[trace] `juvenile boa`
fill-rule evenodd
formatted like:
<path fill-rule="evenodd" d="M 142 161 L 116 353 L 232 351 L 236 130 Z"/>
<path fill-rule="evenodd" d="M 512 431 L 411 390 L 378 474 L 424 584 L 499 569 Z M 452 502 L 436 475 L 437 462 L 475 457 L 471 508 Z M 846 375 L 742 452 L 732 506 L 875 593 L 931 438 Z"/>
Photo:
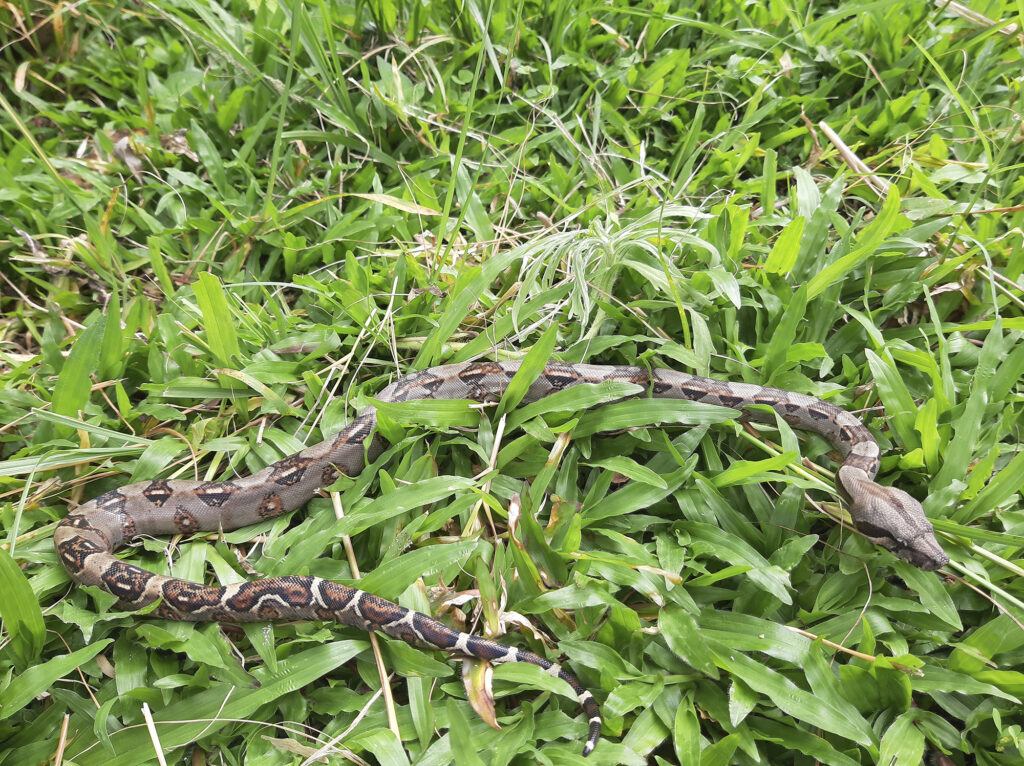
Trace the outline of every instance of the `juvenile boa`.
<path fill-rule="evenodd" d="M 228 531 L 285 513 L 303 504 L 342 473 L 353 476 L 384 447 L 378 437 L 368 440 L 376 425 L 376 411 L 371 406 L 334 437 L 276 462 L 248 478 L 206 482 L 156 479 L 112 490 L 82 505 L 60 522 L 54 535 L 57 554 L 74 581 L 100 588 L 119 598 L 123 608 L 141 608 L 160 600 L 153 614 L 170 620 L 244 622 L 271 620 L 332 620 L 367 631 L 377 630 L 399 639 L 489 661 L 532 663 L 569 683 L 590 723 L 584 756 L 595 748 L 602 724 L 596 700 L 574 675 L 542 656 L 452 629 L 441 622 L 359 590 L 311 576 L 288 576 L 216 587 L 151 573 L 111 555 L 124 541 L 143 535 Z M 837 486 L 846 499 L 855 527 L 869 539 L 922 569 L 933 570 L 948 562 L 919 503 L 904 491 L 874 483 L 881 450 L 869 431 L 854 415 L 819 399 L 774 388 L 718 381 L 668 370 L 649 372 L 643 368 L 550 363 L 530 387 L 524 403 L 579 384 L 615 380 L 640 384 L 653 396 L 689 400 L 746 410 L 744 417 L 774 423 L 773 415 L 750 406 L 767 405 L 792 426 L 823 435 L 844 458 L 837 475 Z M 384 402 L 399 402 L 426 398 L 490 400 L 505 391 L 519 367 L 519 362 L 458 364 L 427 369 L 388 385 L 377 398 Z"/>

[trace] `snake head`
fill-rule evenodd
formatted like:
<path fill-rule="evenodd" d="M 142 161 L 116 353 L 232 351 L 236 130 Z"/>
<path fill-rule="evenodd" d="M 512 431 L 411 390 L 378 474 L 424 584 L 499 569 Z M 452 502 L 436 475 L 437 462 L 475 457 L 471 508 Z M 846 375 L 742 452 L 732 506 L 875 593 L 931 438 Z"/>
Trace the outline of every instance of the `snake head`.
<path fill-rule="evenodd" d="M 854 527 L 871 541 L 886 548 L 902 560 L 929 572 L 948 564 L 949 558 L 936 539 L 933 526 L 928 520 L 920 503 L 905 491 L 892 487 L 882 486 L 870 479 L 865 471 L 856 467 L 844 466 L 838 471 L 838 487 L 847 500 Z"/>

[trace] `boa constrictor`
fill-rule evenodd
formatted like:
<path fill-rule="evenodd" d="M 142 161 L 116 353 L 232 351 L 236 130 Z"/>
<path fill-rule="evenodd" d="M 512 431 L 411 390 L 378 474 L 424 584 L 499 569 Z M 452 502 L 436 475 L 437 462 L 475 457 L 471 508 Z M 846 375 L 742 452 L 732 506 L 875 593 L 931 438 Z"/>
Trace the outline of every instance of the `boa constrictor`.
<path fill-rule="evenodd" d="M 119 598 L 123 607 L 137 609 L 160 601 L 152 613 L 170 620 L 244 622 L 271 620 L 334 620 L 366 631 L 379 631 L 398 639 L 496 663 L 529 662 L 570 683 L 590 724 L 584 755 L 594 750 L 602 727 L 595 697 L 572 674 L 542 656 L 453 629 L 434 619 L 362 591 L 311 576 L 286 576 L 217 587 L 151 573 L 111 555 L 123 542 L 139 535 L 187 534 L 231 530 L 293 510 L 310 499 L 320 487 L 333 483 L 340 473 L 353 476 L 384 447 L 379 438 L 369 439 L 376 425 L 376 410 L 370 406 L 335 436 L 279 461 L 249 477 L 207 482 L 156 479 L 117 488 L 81 505 L 58 524 L 54 537 L 57 553 L 74 581 L 98 587 Z M 844 458 L 837 475 L 838 488 L 846 498 L 855 527 L 869 539 L 922 569 L 933 570 L 948 562 L 919 503 L 906 492 L 874 483 L 881 450 L 867 428 L 854 415 L 817 398 L 768 387 L 717 381 L 669 370 L 550 362 L 531 385 L 523 401 L 530 402 L 571 386 L 614 380 L 640 384 L 653 396 L 696 401 L 745 410 L 744 418 L 774 422 L 772 413 L 749 407 L 764 404 L 793 426 L 823 435 Z M 506 389 L 519 368 L 519 362 L 458 364 L 431 368 L 398 380 L 379 393 L 379 401 L 398 402 L 428 398 L 492 400 Z"/>

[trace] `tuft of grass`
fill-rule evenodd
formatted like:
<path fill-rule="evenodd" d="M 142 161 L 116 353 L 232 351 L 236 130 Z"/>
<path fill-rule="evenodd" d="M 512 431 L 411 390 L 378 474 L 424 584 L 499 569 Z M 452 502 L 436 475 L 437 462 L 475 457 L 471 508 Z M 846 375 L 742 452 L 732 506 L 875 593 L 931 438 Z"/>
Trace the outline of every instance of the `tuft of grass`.
<path fill-rule="evenodd" d="M 1024 216 L 1019 3 L 989 2 L 981 9 L 925 2 L 729 3 L 689 8 L 666 2 L 454 3 L 159 0 L 142 4 L 11 3 L 0 8 L 0 354 L 0 764 L 35 764 L 550 763 L 578 762 L 585 726 L 566 687 L 530 666 L 472 667 L 389 639 L 318 624 L 229 627 L 169 623 L 119 611 L 106 594 L 70 585 L 52 550 L 52 528 L 73 505 L 128 482 L 161 477 L 224 479 L 256 470 L 336 431 L 394 377 L 437 363 L 496 358 L 665 366 L 822 396 L 861 415 L 884 446 L 882 477 L 921 498 L 953 560 L 939 576 L 915 571 L 841 526 L 828 443 L 785 427 L 741 427 L 725 412 L 672 402 L 622 401 L 621 386 L 576 389 L 528 407 L 471 408 L 446 401 L 383 408 L 380 429 L 393 445 L 371 467 L 290 517 L 198 539 L 144 540 L 123 555 L 150 569 L 219 584 L 256 576 L 310 573 L 348 583 L 562 661 L 594 691 L 606 720 L 593 762 L 612 764 L 1019 764 L 1024 756 L 1024 621 L 1021 414 L 1024 401 Z"/>

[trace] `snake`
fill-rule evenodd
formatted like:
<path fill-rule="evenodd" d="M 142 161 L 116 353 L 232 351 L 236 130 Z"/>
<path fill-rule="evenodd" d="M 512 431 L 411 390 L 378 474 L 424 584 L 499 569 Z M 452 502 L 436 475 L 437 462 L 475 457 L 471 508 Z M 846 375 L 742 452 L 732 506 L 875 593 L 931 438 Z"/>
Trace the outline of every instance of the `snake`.
<path fill-rule="evenodd" d="M 314 576 L 282 576 L 214 586 L 150 572 L 112 555 L 122 545 L 140 535 L 168 535 L 228 531 L 278 516 L 299 507 L 342 475 L 354 476 L 381 453 L 387 443 L 376 433 L 377 409 L 371 404 L 332 437 L 280 460 L 247 477 L 216 481 L 151 479 L 116 488 L 78 506 L 60 521 L 53 536 L 58 557 L 74 582 L 102 589 L 117 598 L 122 609 L 153 607 L 148 614 L 169 620 L 238 623 L 279 620 L 331 621 L 456 655 L 481 659 L 492 663 L 527 662 L 570 684 L 589 726 L 583 755 L 589 755 L 598 743 L 602 723 L 596 697 L 570 672 L 557 663 L 533 652 L 455 629 L 438 620 L 363 591 Z M 739 418 L 775 424 L 777 416 L 795 428 L 822 435 L 842 457 L 835 483 L 847 506 L 853 526 L 868 539 L 923 570 L 936 570 L 949 562 L 920 503 L 906 491 L 874 482 L 880 466 L 881 449 L 869 429 L 853 414 L 819 398 L 771 387 L 711 379 L 668 369 L 549 362 L 530 384 L 520 403 L 529 403 L 578 385 L 622 381 L 640 386 L 635 395 L 679 399 L 737 409 Z M 375 396 L 379 402 L 395 403 L 426 399 L 465 399 L 492 403 L 506 391 L 521 367 L 520 361 L 462 363 L 428 368 L 397 379 Z"/>

